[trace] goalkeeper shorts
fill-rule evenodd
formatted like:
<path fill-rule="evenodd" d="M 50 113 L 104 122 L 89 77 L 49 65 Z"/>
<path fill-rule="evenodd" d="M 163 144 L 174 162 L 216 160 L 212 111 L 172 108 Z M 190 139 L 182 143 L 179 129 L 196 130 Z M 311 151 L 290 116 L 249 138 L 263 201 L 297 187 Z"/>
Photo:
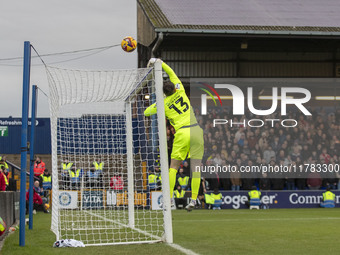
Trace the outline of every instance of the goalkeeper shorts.
<path fill-rule="evenodd" d="M 195 159 L 202 159 L 204 153 L 204 149 L 203 130 L 197 125 L 193 125 L 189 127 L 183 127 L 177 130 L 174 139 L 172 151 L 171 155 L 171 159 L 180 160 L 185 160 L 188 154 L 190 158 Z"/>

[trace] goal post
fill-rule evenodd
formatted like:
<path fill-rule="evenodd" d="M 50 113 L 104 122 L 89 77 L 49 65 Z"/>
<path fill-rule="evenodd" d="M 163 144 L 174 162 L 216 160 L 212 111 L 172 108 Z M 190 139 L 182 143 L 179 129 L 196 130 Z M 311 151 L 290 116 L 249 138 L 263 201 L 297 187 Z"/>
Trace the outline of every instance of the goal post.
<path fill-rule="evenodd" d="M 127 156 L 128 186 L 128 207 L 129 221 L 129 225 L 130 229 L 135 227 L 134 205 L 134 179 L 133 170 L 134 172 L 133 165 L 133 152 L 132 121 L 132 114 L 131 103 L 132 102 L 128 101 L 125 103 L 126 111 L 126 122 L 127 152 Z"/>
<path fill-rule="evenodd" d="M 51 229 L 59 240 L 67 238 L 83 241 L 85 245 L 105 245 L 162 242 L 173 243 L 168 167 L 166 128 L 162 85 L 163 81 L 161 63 L 155 63 L 155 67 L 128 70 L 98 71 L 71 70 L 48 66 L 46 68 L 50 90 L 50 98 L 52 153 L 52 218 Z M 159 157 L 162 183 L 161 190 L 151 190 L 148 181 L 148 175 L 155 172 L 156 165 L 155 158 L 156 153 Z M 144 110 L 155 101 L 159 110 L 152 120 L 144 116 Z M 163 210 L 153 210 L 156 197 L 164 203 Z"/>
<path fill-rule="evenodd" d="M 167 146 L 166 131 L 165 114 L 164 103 L 163 88 L 162 67 L 160 61 L 156 61 L 154 70 L 155 74 L 155 81 L 156 85 L 155 87 L 156 93 L 157 115 L 158 121 L 159 139 L 159 143 L 160 155 L 165 155 L 160 157 L 161 171 L 162 180 L 163 200 L 164 224 L 164 235 L 165 241 L 169 243 L 173 243 L 172 221 L 171 210 L 170 192 L 169 173 L 168 167 Z"/>

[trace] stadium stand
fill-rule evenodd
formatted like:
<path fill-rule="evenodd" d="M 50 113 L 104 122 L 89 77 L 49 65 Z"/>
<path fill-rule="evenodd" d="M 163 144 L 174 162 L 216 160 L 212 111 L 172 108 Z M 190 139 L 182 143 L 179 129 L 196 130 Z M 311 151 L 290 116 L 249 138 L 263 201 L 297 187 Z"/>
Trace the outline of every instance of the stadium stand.
<path fill-rule="evenodd" d="M 339 122 L 340 114 L 340 110 L 335 111 L 328 108 L 314 109 L 312 116 L 307 117 L 297 112 L 290 112 L 288 115 L 295 119 L 298 119 L 300 124 L 294 128 L 284 128 L 278 125 L 272 128 L 268 125 L 261 128 L 255 128 L 240 126 L 231 128 L 227 125 L 218 125 L 218 132 L 213 126 L 212 119 L 228 119 L 231 115 L 227 107 L 222 110 L 212 110 L 205 116 L 196 115 L 200 125 L 204 130 L 205 153 L 203 160 L 204 165 L 241 165 L 272 164 L 283 165 L 294 164 L 298 165 L 311 163 L 334 164 L 339 164 L 340 136 L 340 127 Z M 296 190 L 327 188 L 337 189 L 340 176 L 335 173 L 331 176 L 328 173 L 327 178 L 322 178 L 322 174 L 317 178 L 314 176 L 296 176 L 296 178 L 279 178 L 268 175 L 267 190 Z M 227 178 L 220 178 L 216 183 L 216 180 L 208 180 L 210 189 L 218 188 L 222 190 L 232 190 L 232 185 L 230 176 Z M 254 175 L 253 178 L 240 178 L 241 188 L 248 191 L 253 184 L 259 185 L 261 175 Z M 173 134 L 173 128 L 168 123 L 168 142 Z M 320 185 L 314 184 L 320 180 Z M 236 121 L 241 123 L 241 118 Z"/>

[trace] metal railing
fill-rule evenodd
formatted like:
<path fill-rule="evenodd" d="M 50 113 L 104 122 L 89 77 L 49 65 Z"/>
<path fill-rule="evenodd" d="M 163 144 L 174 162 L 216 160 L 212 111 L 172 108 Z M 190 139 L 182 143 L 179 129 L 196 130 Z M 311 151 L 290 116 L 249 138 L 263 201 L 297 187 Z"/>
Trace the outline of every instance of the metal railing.
<path fill-rule="evenodd" d="M 19 172 L 20 173 L 21 172 L 21 168 L 13 163 L 9 161 L 6 161 L 6 162 L 10 168 L 11 176 L 12 174 L 12 178 L 13 180 L 16 173 L 16 170 L 20 176 Z M 27 177 L 31 176 L 30 175 L 30 172 L 28 171 L 26 171 Z M 40 179 L 34 176 L 34 179 L 38 180 Z"/>

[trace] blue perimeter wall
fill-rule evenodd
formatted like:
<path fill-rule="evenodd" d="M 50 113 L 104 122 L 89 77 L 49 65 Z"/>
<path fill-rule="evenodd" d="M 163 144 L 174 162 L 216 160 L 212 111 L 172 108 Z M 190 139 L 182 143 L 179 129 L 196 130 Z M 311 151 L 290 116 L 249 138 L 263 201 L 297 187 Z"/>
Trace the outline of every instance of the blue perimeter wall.
<path fill-rule="evenodd" d="M 269 205 L 269 208 L 318 208 L 322 200 L 322 195 L 325 190 L 320 190 L 318 191 L 262 191 L 261 197 L 261 201 L 265 204 Z M 244 209 L 249 208 L 245 205 L 245 201 L 248 201 L 248 191 L 221 191 L 222 197 L 222 209 Z M 336 207 L 340 207 L 340 191 L 332 191 L 336 196 Z"/>
<path fill-rule="evenodd" d="M 77 154 L 86 153 L 102 153 L 104 145 L 105 147 L 105 152 L 115 154 L 126 153 L 125 128 L 125 118 L 121 117 L 113 116 L 111 117 L 104 117 L 109 121 L 105 122 L 100 116 L 98 119 L 92 118 L 81 118 L 82 121 L 66 124 L 61 123 L 60 126 L 61 132 L 78 132 L 73 141 L 69 141 L 68 147 L 74 148 L 74 151 L 66 151 L 67 154 L 73 153 Z M 0 118 L 0 127 L 8 127 L 8 136 L 0 136 L 0 155 L 7 154 L 21 154 L 21 118 Z M 50 118 L 36 118 L 35 143 L 35 154 L 51 154 L 51 135 Z M 148 151 L 146 138 L 145 129 L 143 122 L 133 118 L 132 124 L 133 128 L 133 140 L 135 153 L 140 150 L 143 159 L 145 160 L 149 158 L 157 158 L 152 152 Z M 100 138 L 102 137 L 116 142 L 119 137 L 120 143 L 100 144 Z M 31 123 L 29 118 L 28 137 L 28 142 L 30 139 L 30 131 Z M 88 148 L 88 143 L 92 143 L 91 149 Z M 109 128 L 110 132 L 106 132 L 107 128 Z M 59 150 L 59 154 L 64 152 Z M 100 124 L 97 124 L 97 119 Z"/>
<path fill-rule="evenodd" d="M 0 126 L 8 126 L 8 136 L 0 136 L 0 155 L 5 154 L 20 154 L 21 152 L 21 118 L 0 118 Z M 35 154 L 51 154 L 51 141 L 50 118 L 36 118 L 36 127 L 35 132 L 36 136 L 35 143 Z M 29 118 L 28 141 L 30 136 L 30 120 Z"/>

